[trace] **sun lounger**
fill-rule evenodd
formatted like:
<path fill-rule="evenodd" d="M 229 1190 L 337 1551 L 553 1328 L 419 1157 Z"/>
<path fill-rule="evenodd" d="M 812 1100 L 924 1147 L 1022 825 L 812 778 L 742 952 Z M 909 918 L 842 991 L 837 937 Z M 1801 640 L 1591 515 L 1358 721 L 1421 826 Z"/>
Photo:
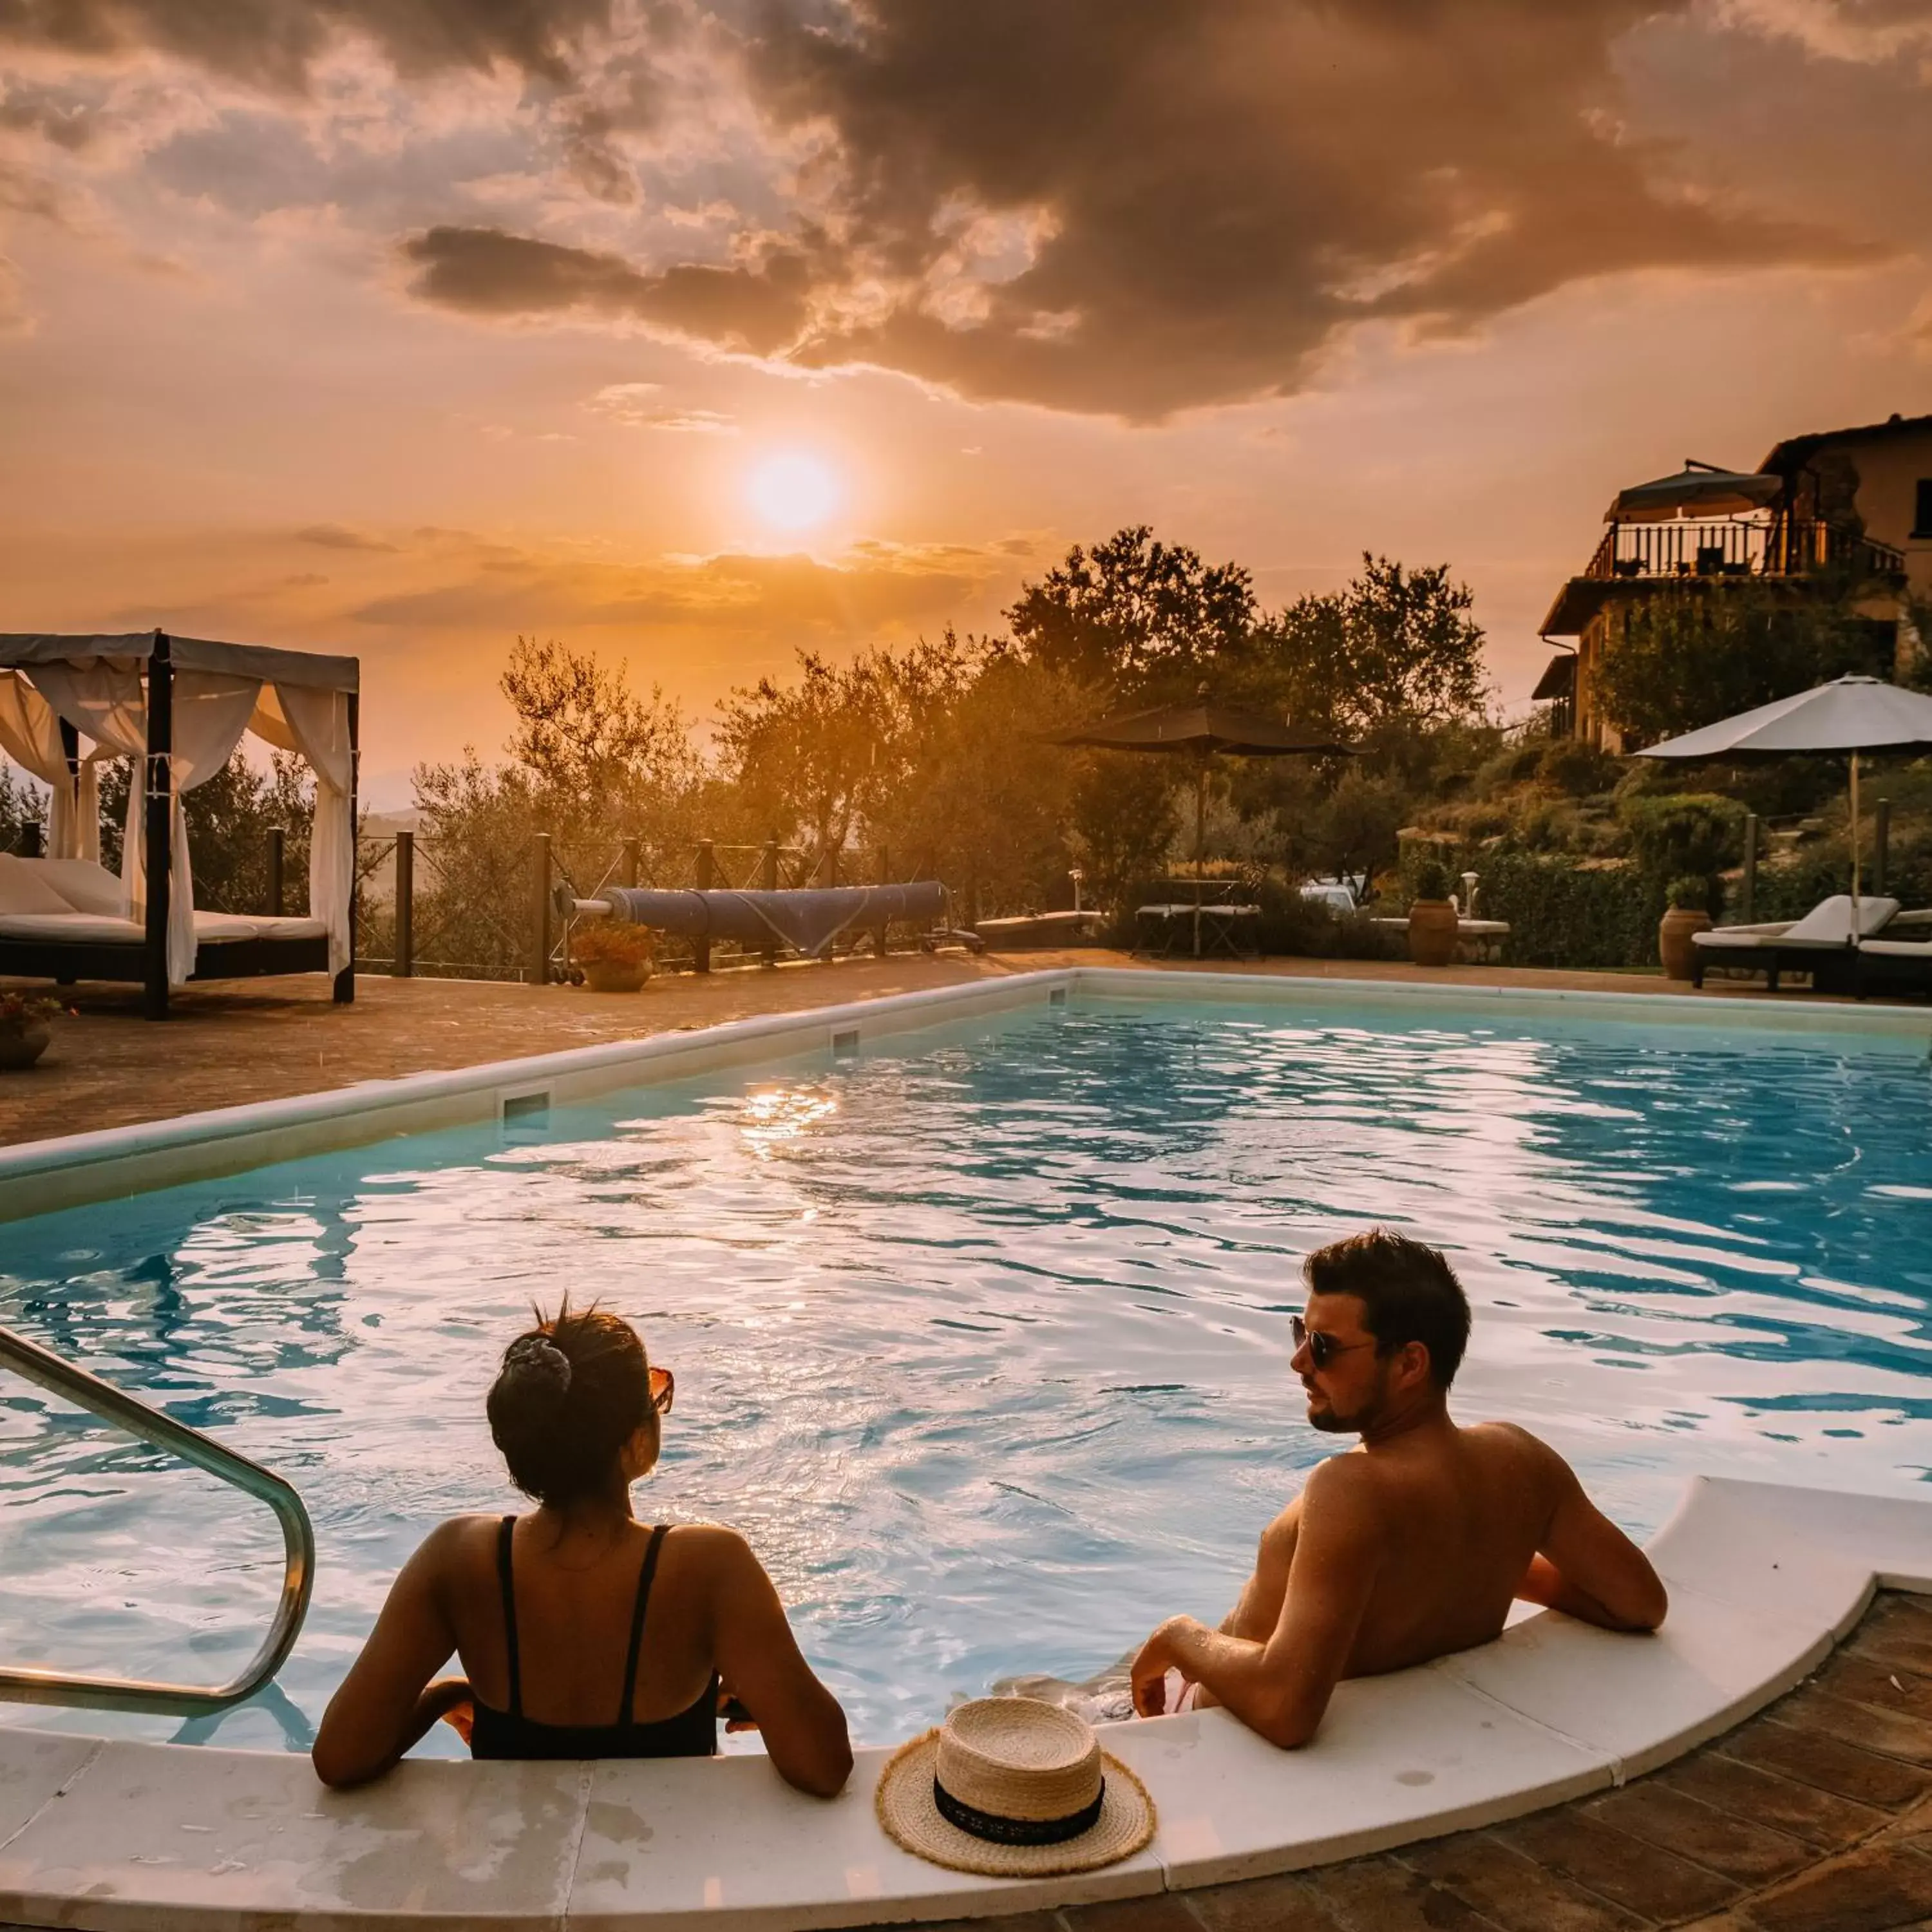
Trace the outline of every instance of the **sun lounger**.
<path fill-rule="evenodd" d="M 85 860 L 30 860 L 0 854 L 0 973 L 70 984 L 84 980 L 140 982 L 143 977 L 146 932 L 140 922 L 123 917 L 121 882 L 103 867 Z M 194 917 L 198 947 L 194 980 L 202 981 L 328 970 L 328 928 L 321 920 L 232 914 L 197 910 Z"/>
<path fill-rule="evenodd" d="M 1853 992 L 1861 999 L 1873 992 L 1889 991 L 1922 993 L 1932 997 L 1932 938 L 1912 939 L 1902 937 L 1862 939 L 1856 948 L 1853 964 Z"/>
<path fill-rule="evenodd" d="M 1692 983 L 1701 986 L 1705 970 L 1714 965 L 1765 971 L 1770 991 L 1778 991 L 1781 971 L 1809 972 L 1817 991 L 1850 991 L 1852 982 L 1853 942 L 1876 936 L 1899 911 L 1899 902 L 1888 898 L 1861 898 L 1858 902 L 1856 931 L 1852 926 L 1852 901 L 1848 894 L 1826 898 L 1802 920 L 1788 925 L 1714 928 L 1693 935 Z"/>

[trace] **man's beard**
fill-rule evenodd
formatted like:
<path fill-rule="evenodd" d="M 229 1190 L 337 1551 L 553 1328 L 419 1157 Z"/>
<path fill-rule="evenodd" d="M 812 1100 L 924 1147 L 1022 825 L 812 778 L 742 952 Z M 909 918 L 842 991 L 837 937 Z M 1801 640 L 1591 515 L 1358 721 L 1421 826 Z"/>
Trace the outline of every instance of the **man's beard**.
<path fill-rule="evenodd" d="M 1318 1409 L 1314 1406 L 1312 1396 L 1307 1415 L 1309 1424 L 1320 1432 L 1361 1433 L 1372 1426 L 1382 1406 L 1384 1391 L 1379 1385 L 1360 1408 L 1352 1414 L 1342 1414 L 1330 1405 Z"/>

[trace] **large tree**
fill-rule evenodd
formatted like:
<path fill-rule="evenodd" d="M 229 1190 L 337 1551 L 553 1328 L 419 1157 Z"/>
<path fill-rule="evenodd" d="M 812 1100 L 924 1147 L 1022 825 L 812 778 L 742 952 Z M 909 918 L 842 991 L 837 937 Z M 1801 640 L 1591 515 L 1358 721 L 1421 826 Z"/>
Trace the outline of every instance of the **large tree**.
<path fill-rule="evenodd" d="M 1656 742 L 1852 672 L 1890 676 L 1896 637 L 1895 626 L 1862 615 L 1855 584 L 1827 583 L 1811 588 L 1743 579 L 1661 586 L 1632 608 L 1612 630 L 1594 671 L 1594 694 L 1604 716 L 1634 746 Z"/>
<path fill-rule="evenodd" d="M 1020 599 L 1006 612 L 1014 640 L 1028 658 L 1048 670 L 1120 699 L 1156 702 L 1192 694 L 1197 683 L 1225 676 L 1247 648 L 1258 616 L 1250 573 L 1234 563 L 1209 566 L 1192 548 L 1163 544 L 1144 526 L 1124 529 L 1090 550 L 1076 545 L 1039 584 L 1024 586 Z"/>

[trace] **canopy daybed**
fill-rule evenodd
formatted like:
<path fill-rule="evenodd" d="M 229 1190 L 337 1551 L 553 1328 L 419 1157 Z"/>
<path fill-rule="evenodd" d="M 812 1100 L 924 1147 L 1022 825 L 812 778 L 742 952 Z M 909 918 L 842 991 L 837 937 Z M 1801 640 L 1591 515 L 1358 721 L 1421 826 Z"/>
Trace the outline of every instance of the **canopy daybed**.
<path fill-rule="evenodd" d="M 166 1017 L 170 988 L 190 982 L 306 971 L 328 972 L 337 1002 L 353 1000 L 354 836 L 357 773 L 358 664 L 356 658 L 177 638 L 158 632 L 111 635 L 0 634 L 0 751 L 51 788 L 47 860 L 10 867 L 14 908 L 0 894 L 0 973 L 70 982 L 84 978 L 141 982 L 148 1018 Z M 310 916 L 298 920 L 196 912 L 182 795 L 220 772 L 246 732 L 302 757 L 315 773 L 316 799 L 310 862 Z M 98 764 L 121 757 L 134 760 L 118 881 L 99 866 Z"/>

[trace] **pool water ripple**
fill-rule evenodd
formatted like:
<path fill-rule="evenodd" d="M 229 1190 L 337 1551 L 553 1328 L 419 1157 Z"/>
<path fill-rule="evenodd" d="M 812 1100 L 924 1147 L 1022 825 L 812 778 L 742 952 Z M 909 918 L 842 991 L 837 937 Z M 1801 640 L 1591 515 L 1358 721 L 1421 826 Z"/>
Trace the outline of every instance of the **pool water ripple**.
<path fill-rule="evenodd" d="M 1521 1420 L 1571 1454 L 1622 1521 L 1654 1527 L 1693 1468 L 1874 1487 L 1920 1480 L 1932 1463 L 1932 1078 L 1922 1047 L 1599 1022 L 1498 1019 L 1094 1005 L 831 1063 L 652 1090 L 554 1116 L 547 1138 L 505 1148 L 494 1129 L 424 1136 L 0 1228 L 0 1317 L 290 1474 L 315 1515 L 321 1558 L 311 1621 L 273 1691 L 235 1714 L 188 1726 L 76 1713 L 52 1722 L 299 1749 L 404 1556 L 442 1515 L 514 1507 L 481 1416 L 496 1354 L 533 1300 L 599 1298 L 638 1320 L 679 1382 L 663 1468 L 638 1496 L 644 1513 L 733 1520 L 758 1546 L 863 1739 L 904 1736 L 1004 1674 L 1094 1670 L 1175 1608 L 1219 1618 L 1268 1515 L 1330 1442 L 1306 1430 L 1288 1362 L 1300 1257 L 1319 1243 L 1380 1221 L 1448 1246 L 1478 1308 L 1458 1408 Z M 0 1643 L 21 1661 L 213 1678 L 249 1654 L 274 1600 L 277 1540 L 265 1514 L 16 1384 L 0 1394 Z"/>

